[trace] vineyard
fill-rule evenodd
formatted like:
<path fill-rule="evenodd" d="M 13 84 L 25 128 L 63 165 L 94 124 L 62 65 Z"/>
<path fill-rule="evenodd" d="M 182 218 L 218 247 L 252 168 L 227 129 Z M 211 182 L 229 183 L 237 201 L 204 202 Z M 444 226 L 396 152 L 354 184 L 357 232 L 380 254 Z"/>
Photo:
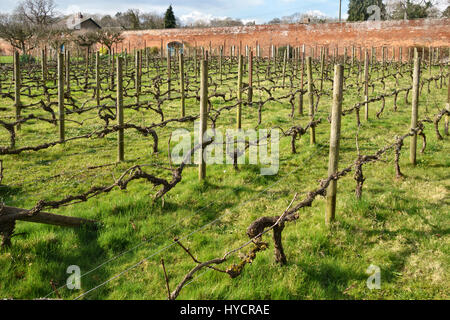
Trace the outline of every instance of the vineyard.
<path fill-rule="evenodd" d="M 183 53 L 156 53 L 148 48 L 112 54 L 51 53 L 45 50 L 26 62 L 17 53 L 12 60 L 0 64 L 0 237 L 0 298 L 129 299 L 449 299 L 449 193 L 450 189 L 448 127 L 450 95 L 449 48 L 372 48 L 348 47 L 343 51 L 307 46 L 271 48 L 265 55 L 260 48 L 226 52 L 222 48 L 189 48 Z M 243 141 L 220 141 L 216 137 L 192 142 L 185 157 L 177 162 L 172 156 L 178 142 L 173 133 L 183 128 L 193 135 L 195 122 L 201 123 L 197 130 L 265 129 L 267 136 L 248 137 Z M 270 163 L 249 164 L 253 147 L 266 147 L 273 153 L 279 136 L 279 168 L 271 175 L 260 174 Z M 218 163 L 192 162 L 195 152 L 226 149 Z M 66 285 L 67 267 L 75 265 L 81 269 L 81 290 L 72 290 Z M 381 268 L 381 290 L 366 288 L 367 270 L 372 264 Z M 230 144 L 239 146 L 229 151 Z"/>

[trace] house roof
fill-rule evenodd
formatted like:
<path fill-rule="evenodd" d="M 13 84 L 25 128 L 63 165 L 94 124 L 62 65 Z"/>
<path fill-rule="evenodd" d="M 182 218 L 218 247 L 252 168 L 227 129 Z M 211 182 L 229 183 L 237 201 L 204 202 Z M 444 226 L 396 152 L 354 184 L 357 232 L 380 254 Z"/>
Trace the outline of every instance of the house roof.
<path fill-rule="evenodd" d="M 67 27 L 70 29 L 78 29 L 78 31 L 81 27 L 81 24 L 85 22 L 90 20 L 91 21 L 100 29 L 101 29 L 101 27 L 95 20 L 88 16 L 84 18 L 82 15 L 81 19 L 78 15 L 72 15 L 68 17 L 61 20 L 54 24 L 59 27 Z"/>

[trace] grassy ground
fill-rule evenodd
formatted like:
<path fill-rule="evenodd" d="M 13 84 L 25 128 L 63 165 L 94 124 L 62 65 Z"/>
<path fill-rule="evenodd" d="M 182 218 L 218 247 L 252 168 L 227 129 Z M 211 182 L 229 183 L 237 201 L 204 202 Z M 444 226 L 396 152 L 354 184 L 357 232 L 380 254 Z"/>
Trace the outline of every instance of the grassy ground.
<path fill-rule="evenodd" d="M 13 63 L 13 56 L 0 56 L 0 64 L 6 64 Z"/>
<path fill-rule="evenodd" d="M 147 182 L 134 181 L 126 191 L 116 190 L 83 203 L 51 211 L 56 213 L 99 220 L 103 225 L 96 231 L 84 229 L 75 230 L 18 221 L 12 247 L 0 252 L 0 298 L 39 298 L 52 292 L 51 279 L 58 286 L 64 285 L 68 276 L 66 270 L 69 265 L 79 265 L 82 275 L 81 290 L 60 289 L 59 294 L 65 299 L 74 298 L 122 272 L 120 276 L 86 295 L 84 299 L 166 299 L 166 290 L 160 259 L 164 258 L 172 289 L 195 264 L 172 240 L 176 235 L 201 261 L 217 257 L 247 241 L 245 230 L 252 221 L 261 216 L 281 214 L 297 191 L 301 199 L 327 175 L 329 128 L 326 118 L 331 98 L 322 96 L 318 109 L 323 121 L 317 128 L 317 144 L 311 147 L 307 134 L 298 142 L 298 154 L 290 153 L 290 138 L 282 138 L 280 145 L 280 170 L 276 176 L 261 176 L 257 165 L 241 165 L 236 172 L 231 165 L 208 165 L 206 182 L 199 183 L 196 166 L 183 171 L 183 180 L 161 200 L 153 202 L 152 195 L 156 192 Z M 448 137 L 438 142 L 431 124 L 425 124 L 428 144 L 424 154 L 419 154 L 416 168 L 408 164 L 409 139 L 403 148 L 400 164 L 406 178 L 396 181 L 391 151 L 384 160 L 364 167 L 365 180 L 362 200 L 356 200 L 354 194 L 355 182 L 350 174 L 338 182 L 337 221 L 330 229 L 324 225 L 325 200 L 319 199 L 309 208 L 300 210 L 300 220 L 284 228 L 283 239 L 288 262 L 283 268 L 274 263 L 272 242 L 237 279 L 209 270 L 200 274 L 181 292 L 180 299 L 448 299 L 450 290 L 449 268 L 450 246 L 449 227 L 450 151 Z M 116 158 L 116 135 L 107 138 L 76 141 L 37 152 L 27 152 L 14 156 L 3 156 L 5 171 L 0 196 L 7 205 L 30 208 L 40 199 L 56 199 L 88 189 L 92 186 L 112 183 L 121 171 L 137 163 L 167 164 L 167 142 L 171 131 L 181 127 L 193 130 L 191 123 L 160 128 L 160 153 L 151 155 L 152 140 L 126 130 L 125 162 L 113 167 L 87 171 L 88 166 L 114 162 Z M 393 98 L 387 98 L 386 109 L 379 120 L 374 117 L 382 102 L 371 104 L 370 120 L 362 122 L 359 141 L 362 154 L 369 154 L 394 141 L 394 136 L 409 131 L 410 108 L 400 95 L 398 112 L 393 112 Z M 307 115 L 289 118 L 290 105 L 273 102 L 264 106 L 262 127 L 268 128 L 277 125 L 287 128 L 294 124 L 307 125 Z M 41 122 L 27 122 L 18 134 L 18 147 L 57 140 L 57 127 Z M 343 117 L 340 164 L 341 169 L 357 157 L 355 142 L 356 126 L 353 114 Z M 433 115 L 444 106 L 447 88 L 436 89 L 433 83 L 431 95 L 424 90 L 420 99 L 420 119 Z M 67 137 L 89 132 L 101 126 L 93 113 L 67 118 L 86 121 L 83 126 L 67 122 Z M 125 110 L 125 120 L 146 125 L 160 120 L 154 113 Z M 366 269 L 373 264 L 381 268 L 381 289 L 368 290 Z M 243 112 L 243 128 L 252 128 L 257 124 L 256 108 L 244 107 Z M 219 117 L 218 128 L 234 128 L 235 110 Z M 344 95 L 344 109 L 351 107 L 358 97 L 350 90 Z M 178 102 L 164 105 L 168 118 L 178 116 Z M 198 114 L 198 101 L 187 100 L 187 114 Z M 11 100 L 1 99 L 0 106 L 9 108 L 5 115 L 14 116 Z M 0 145 L 7 145 L 9 137 L 3 128 L 0 132 Z M 150 171 L 169 178 L 169 173 L 153 166 Z M 409 84 L 409 77 L 401 79 L 401 88 Z M 240 260 L 237 255 L 223 267 Z M 80 94 L 75 97 L 83 102 L 87 96 Z M 390 79 L 386 86 L 391 89 L 394 84 Z M 375 94 L 382 91 L 378 85 Z"/>

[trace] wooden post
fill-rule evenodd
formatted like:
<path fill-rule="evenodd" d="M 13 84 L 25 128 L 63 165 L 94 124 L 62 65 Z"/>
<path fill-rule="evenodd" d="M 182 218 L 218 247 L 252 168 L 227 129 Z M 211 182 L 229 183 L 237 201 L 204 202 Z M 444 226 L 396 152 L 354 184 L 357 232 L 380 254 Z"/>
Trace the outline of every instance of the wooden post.
<path fill-rule="evenodd" d="M 21 110 L 21 95 L 20 97 L 21 81 L 20 60 L 20 56 L 18 51 L 14 51 L 14 97 L 16 116 L 16 120 L 17 122 L 20 118 Z M 17 125 L 17 130 L 20 130 L 20 125 Z"/>
<path fill-rule="evenodd" d="M 238 101 L 237 110 L 237 121 L 236 119 L 237 125 L 237 129 L 241 129 L 241 115 L 242 109 L 241 111 L 242 105 L 242 85 L 243 75 L 242 77 L 243 69 L 243 57 L 240 53 L 239 57 L 238 68 L 238 74 L 237 97 Z"/>
<path fill-rule="evenodd" d="M 314 109 L 313 90 L 313 86 L 312 69 L 312 65 L 311 60 L 313 59 L 309 56 L 306 61 L 307 65 L 308 86 L 309 106 L 309 116 L 311 121 L 315 120 L 314 119 Z M 310 143 L 311 145 L 316 143 L 315 138 L 315 127 L 311 125 L 310 130 Z"/>
<path fill-rule="evenodd" d="M 124 64 L 124 72 L 126 76 L 128 73 L 128 50 L 129 49 L 125 48 Z"/>
<path fill-rule="evenodd" d="M 343 58 L 342 63 L 345 69 L 346 62 L 347 64 L 347 60 L 348 50 L 346 46 L 344 48 L 344 54 Z"/>
<path fill-rule="evenodd" d="M 447 110 L 450 111 L 450 65 L 449 63 L 448 69 L 449 73 L 448 86 L 447 105 L 446 106 Z M 445 117 L 445 134 L 448 135 L 449 135 L 449 117 L 448 113 Z M 450 55 L 450 47 L 449 49 L 449 57 Z"/>
<path fill-rule="evenodd" d="M 41 59 L 42 79 L 44 86 L 46 85 L 47 77 L 47 60 L 46 49 L 42 49 L 41 52 Z"/>
<path fill-rule="evenodd" d="M 301 60 L 301 70 L 300 89 L 301 91 L 299 95 L 299 115 L 303 116 L 303 98 L 304 80 L 304 75 L 305 57 L 305 46 L 303 43 L 302 47 Z"/>
<path fill-rule="evenodd" d="M 343 66 L 338 64 L 339 65 L 335 65 L 334 76 L 333 101 L 332 107 L 331 122 L 330 145 L 329 154 L 328 177 L 336 173 L 338 168 L 339 153 L 342 107 L 343 85 L 343 72 L 344 70 Z M 327 191 L 327 202 L 325 220 L 326 224 L 330 224 L 335 218 L 336 202 L 337 180 L 332 180 L 329 185 Z"/>
<path fill-rule="evenodd" d="M 65 119 L 64 96 L 64 55 L 61 51 L 58 54 L 58 67 L 58 99 L 59 121 L 59 134 L 60 140 L 62 143 L 65 139 Z"/>
<path fill-rule="evenodd" d="M 116 103 L 117 123 L 119 126 L 123 126 L 124 121 L 123 104 L 123 83 L 122 58 L 118 55 L 117 60 L 117 99 Z M 124 161 L 124 129 L 122 128 L 118 130 L 117 143 L 118 141 L 118 162 Z"/>
<path fill-rule="evenodd" d="M 167 58 L 167 68 L 168 86 L 168 97 L 170 100 L 171 93 L 170 95 L 171 85 L 171 56 L 170 51 L 168 51 Z"/>
<path fill-rule="evenodd" d="M 275 74 L 277 73 L 278 69 L 278 62 L 281 62 L 281 59 L 278 59 L 278 55 L 280 54 L 280 51 L 278 47 L 274 45 L 273 46 L 273 69 Z"/>
<path fill-rule="evenodd" d="M 115 68 L 115 63 L 114 59 L 115 55 L 114 54 L 114 49 L 112 49 L 111 58 L 111 66 L 110 83 L 110 90 L 113 91 L 114 89 L 114 80 L 115 76 L 114 72 Z"/>
<path fill-rule="evenodd" d="M 100 62 L 99 52 L 97 50 L 96 55 L 95 73 L 96 79 L 95 93 L 96 99 L 96 103 L 98 107 L 100 104 L 100 94 L 101 90 L 100 79 L 100 72 L 99 68 Z"/>
<path fill-rule="evenodd" d="M 182 53 L 180 53 L 179 58 L 179 63 L 180 81 L 180 85 L 181 105 L 181 117 L 185 117 L 185 99 L 184 80 L 184 54 Z"/>
<path fill-rule="evenodd" d="M 147 73 L 149 73 L 150 65 L 150 57 L 149 57 L 150 55 L 149 50 L 151 48 L 146 47 L 145 50 L 145 61 Z"/>
<path fill-rule="evenodd" d="M 412 104 L 411 125 L 411 129 L 417 128 L 418 116 L 419 91 L 420 81 L 420 58 L 418 55 L 417 48 L 415 48 L 414 55 L 414 65 L 412 90 Z M 416 165 L 416 160 L 417 138 L 417 134 L 415 134 L 411 137 L 410 152 L 410 161 L 412 165 Z"/>
<path fill-rule="evenodd" d="M 141 85 L 140 74 L 141 62 L 140 58 L 141 52 L 142 51 L 138 50 L 135 53 L 135 84 L 136 94 L 135 101 L 137 106 L 139 106 L 140 102 L 140 91 Z"/>
<path fill-rule="evenodd" d="M 430 46 L 429 49 L 429 74 L 431 78 L 432 72 L 433 56 L 433 47 Z"/>
<path fill-rule="evenodd" d="M 197 68 L 197 64 L 198 66 L 197 59 L 197 47 L 194 47 L 194 75 L 196 80 L 197 78 L 197 73 L 198 75 Z"/>
<path fill-rule="evenodd" d="M 368 79 L 369 73 L 369 60 L 367 48 L 365 52 L 364 71 L 364 85 L 365 105 L 365 120 L 367 121 L 369 117 L 369 112 L 368 93 L 368 85 L 369 77 Z"/>
<path fill-rule="evenodd" d="M 238 47 L 239 51 L 239 53 L 241 56 L 243 51 L 242 46 L 242 41 L 240 41 L 239 44 L 239 49 Z"/>
<path fill-rule="evenodd" d="M 399 50 L 399 59 L 398 57 L 400 64 L 400 70 L 398 71 L 402 72 L 403 60 L 403 56 L 402 51 L 403 53 L 403 47 L 400 47 Z"/>
<path fill-rule="evenodd" d="M 88 80 L 89 74 L 89 47 L 86 47 L 85 54 L 85 75 L 84 73 L 85 79 L 85 85 L 84 83 L 85 88 L 87 88 L 89 79 Z"/>
<path fill-rule="evenodd" d="M 248 102 L 249 106 L 252 106 L 253 96 L 253 50 L 250 49 L 248 59 Z"/>
<path fill-rule="evenodd" d="M 199 144 L 202 145 L 204 141 L 203 138 L 207 125 L 207 118 L 208 112 L 207 108 L 208 102 L 208 64 L 206 60 L 202 59 L 201 62 L 200 100 L 200 121 Z M 199 172 L 199 180 L 201 181 L 205 179 L 206 175 L 206 163 L 203 157 L 204 151 L 202 147 L 199 150 L 200 155 Z"/>
<path fill-rule="evenodd" d="M 371 69 L 372 71 L 374 67 L 376 62 L 376 55 L 375 50 L 376 50 L 372 45 L 371 50 L 371 55 L 369 65 L 370 63 Z"/>
<path fill-rule="evenodd" d="M 223 55 L 224 47 L 222 47 L 220 48 L 219 65 L 219 70 L 220 80 L 220 84 L 222 84 L 223 80 Z"/>
<path fill-rule="evenodd" d="M 322 47 L 320 51 L 321 59 L 321 66 L 320 73 L 321 71 L 320 86 L 320 91 L 322 91 L 323 87 L 324 74 L 325 56 L 325 51 L 323 47 Z"/>
<path fill-rule="evenodd" d="M 352 55 L 351 66 L 349 70 L 349 74 L 350 74 L 354 66 L 355 58 L 355 48 L 356 47 L 352 46 Z"/>
<path fill-rule="evenodd" d="M 65 68 L 65 77 L 66 91 L 69 96 L 70 92 L 70 51 L 66 51 L 66 58 L 65 63 L 66 61 Z"/>
<path fill-rule="evenodd" d="M 283 89 L 285 86 L 285 81 L 286 69 L 288 57 L 288 49 L 286 49 L 283 56 L 283 60 L 282 75 L 282 83 Z"/>

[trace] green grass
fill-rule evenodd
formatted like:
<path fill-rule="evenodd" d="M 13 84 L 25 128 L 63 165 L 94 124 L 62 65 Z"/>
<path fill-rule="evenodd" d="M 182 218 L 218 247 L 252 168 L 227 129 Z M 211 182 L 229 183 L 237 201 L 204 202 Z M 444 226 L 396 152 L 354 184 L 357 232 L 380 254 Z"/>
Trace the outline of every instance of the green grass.
<path fill-rule="evenodd" d="M 317 128 L 317 145 L 310 147 L 308 134 L 297 141 L 297 154 L 290 153 L 290 138 L 282 138 L 280 144 L 280 170 L 276 176 L 260 176 L 258 166 L 241 164 L 236 172 L 231 165 L 209 165 L 205 182 L 198 182 L 198 169 L 192 165 L 183 172 L 183 180 L 161 200 L 152 202 L 156 189 L 142 181 L 131 182 L 127 190 L 114 190 L 83 203 L 48 211 L 55 213 L 98 220 L 103 224 L 98 230 L 64 228 L 18 221 L 11 248 L 2 249 L 0 256 L 0 298 L 40 298 L 52 292 L 51 279 L 60 286 L 66 283 L 68 265 L 79 265 L 83 274 L 112 259 L 81 279 L 82 290 L 59 289 L 63 299 L 74 298 L 146 259 L 139 265 L 85 296 L 86 299 L 166 299 L 166 288 L 160 260 L 164 258 L 172 290 L 194 264 L 179 246 L 171 245 L 173 237 L 183 238 L 182 242 L 201 261 L 217 257 L 247 241 L 246 229 L 257 217 L 279 215 L 284 211 L 296 191 L 301 199 L 318 185 L 317 180 L 327 176 L 329 128 L 326 118 L 331 99 L 323 96 L 318 107 L 322 122 Z M 338 182 L 336 223 L 330 228 L 324 225 L 325 201 L 319 197 L 310 208 L 301 209 L 299 221 L 287 225 L 283 233 L 283 242 L 288 261 L 282 268 L 274 262 L 271 235 L 264 236 L 270 244 L 238 278 L 232 280 L 225 274 L 207 270 L 181 291 L 180 299 L 448 299 L 450 290 L 449 268 L 450 246 L 449 228 L 450 150 L 447 136 L 442 142 L 436 139 L 432 124 L 426 123 L 427 147 L 424 154 L 418 154 L 418 164 L 414 167 L 408 163 L 409 139 L 405 140 L 400 163 L 405 179 L 395 180 L 393 153 L 389 152 L 382 161 L 364 166 L 365 181 L 362 200 L 356 200 L 354 194 L 355 182 L 350 174 Z M 116 158 L 116 136 L 72 142 L 40 151 L 2 157 L 5 169 L 0 196 L 7 205 L 30 208 L 40 199 L 56 199 L 88 189 L 92 186 L 112 183 L 121 171 L 137 163 L 158 163 L 167 165 L 167 142 L 171 131 L 181 126 L 193 130 L 193 124 L 185 123 L 158 129 L 160 153 L 151 155 L 152 140 L 126 130 L 125 163 L 97 170 L 86 170 L 88 166 L 114 162 Z M 369 122 L 363 121 L 358 135 L 362 154 L 371 154 L 409 130 L 410 108 L 400 94 L 398 101 L 398 112 L 393 112 L 393 98 L 386 99 L 386 109 L 379 120 L 374 117 L 382 102 L 371 104 Z M 267 103 L 263 109 L 263 129 L 278 125 L 286 128 L 293 124 L 307 125 L 309 117 L 296 114 L 293 120 L 289 118 L 290 104 Z M 57 128 L 47 123 L 29 121 L 18 133 L 17 147 L 57 140 Z M 356 126 L 354 114 L 342 117 L 340 169 L 349 164 L 357 157 L 355 142 Z M 444 104 L 447 88 L 437 89 L 432 83 L 430 95 L 424 90 L 420 99 L 420 119 L 434 115 Z M 67 121 L 67 137 L 101 128 L 94 112 L 66 118 L 85 122 L 83 127 Z M 159 116 L 149 111 L 141 112 L 126 110 L 125 119 L 141 125 L 159 122 Z M 368 290 L 366 269 L 372 264 L 381 267 L 381 290 Z M 243 129 L 256 126 L 256 108 L 243 107 Z M 234 128 L 235 109 L 225 113 L 218 119 L 217 128 Z M 164 104 L 167 119 L 178 116 L 178 102 Z M 344 95 L 344 109 L 351 107 L 358 97 L 353 89 Z M 186 109 L 188 114 L 198 114 L 198 102 L 189 98 Z M 9 109 L 4 115 L 13 116 L 12 100 L 0 98 L 0 106 Z M 148 171 L 169 178 L 170 173 L 155 167 L 145 167 Z M 7 132 L 0 131 L 0 145 L 9 145 Z M 223 269 L 240 260 L 236 255 L 219 268 Z M 74 94 L 80 102 L 87 99 L 86 94 Z M 409 85 L 406 75 L 401 81 L 401 87 Z M 386 88 L 392 88 L 395 82 L 388 80 Z M 235 88 L 235 82 L 229 81 L 225 85 Z M 325 88 L 331 88 L 331 83 L 326 81 Z M 213 106 L 221 105 L 216 99 Z M 275 94 L 284 95 L 282 89 Z"/>
<path fill-rule="evenodd" d="M 0 64 L 12 64 L 13 62 L 13 56 L 0 56 Z"/>

